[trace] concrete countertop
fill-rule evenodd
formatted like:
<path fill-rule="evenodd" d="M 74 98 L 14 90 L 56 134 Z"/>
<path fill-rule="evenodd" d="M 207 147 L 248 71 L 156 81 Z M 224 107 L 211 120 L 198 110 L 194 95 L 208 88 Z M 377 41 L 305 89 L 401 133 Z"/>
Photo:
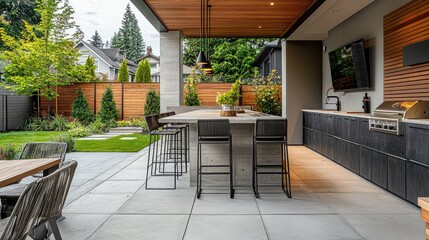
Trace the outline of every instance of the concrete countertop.
<path fill-rule="evenodd" d="M 336 115 L 353 117 L 364 118 L 368 118 L 372 117 L 372 114 L 365 113 L 361 112 L 351 111 L 339 111 L 328 109 L 302 109 L 303 112 L 309 112 L 325 114 L 329 114 Z M 401 122 L 420 124 L 429 125 L 429 119 L 405 119 Z"/>
<path fill-rule="evenodd" d="M 160 119 L 159 118 L 159 122 L 164 123 L 197 123 L 197 119 L 229 119 L 231 124 L 254 124 L 256 121 L 256 119 L 267 119 L 265 118 L 274 119 L 284 119 L 284 118 L 277 116 L 266 114 L 259 112 L 249 110 L 245 110 L 245 113 L 239 114 L 233 117 L 221 117 L 218 110 L 201 109 L 203 110 L 198 110 L 179 114 Z"/>

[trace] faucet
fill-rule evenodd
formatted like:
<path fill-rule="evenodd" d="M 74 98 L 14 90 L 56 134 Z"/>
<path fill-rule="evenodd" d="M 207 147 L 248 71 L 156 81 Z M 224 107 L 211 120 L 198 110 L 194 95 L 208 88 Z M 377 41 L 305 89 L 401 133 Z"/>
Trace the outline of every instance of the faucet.
<path fill-rule="evenodd" d="M 329 96 L 328 94 L 330 90 L 334 90 L 334 88 L 332 87 L 328 89 L 326 93 L 326 100 L 325 104 L 332 104 L 334 103 L 329 103 L 328 100 L 331 99 L 336 99 L 336 104 L 335 102 L 337 109 L 337 111 L 340 111 L 341 107 L 341 103 L 339 97 L 337 96 Z"/>

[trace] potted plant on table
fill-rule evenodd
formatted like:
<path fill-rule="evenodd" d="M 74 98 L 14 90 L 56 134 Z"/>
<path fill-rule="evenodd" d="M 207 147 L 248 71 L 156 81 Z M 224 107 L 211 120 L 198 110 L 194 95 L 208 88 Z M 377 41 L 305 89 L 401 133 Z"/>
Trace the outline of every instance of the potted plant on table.
<path fill-rule="evenodd" d="M 232 88 L 227 92 L 222 93 L 218 93 L 216 100 L 217 103 L 222 106 L 222 110 L 233 110 L 234 105 L 235 106 L 241 95 L 240 94 L 240 87 L 241 83 L 240 80 L 237 80 L 232 86 Z"/>

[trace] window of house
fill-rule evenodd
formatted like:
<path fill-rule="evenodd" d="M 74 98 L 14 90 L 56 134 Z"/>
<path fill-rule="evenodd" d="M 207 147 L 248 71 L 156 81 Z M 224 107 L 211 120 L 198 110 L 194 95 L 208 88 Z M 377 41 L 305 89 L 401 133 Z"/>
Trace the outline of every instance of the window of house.
<path fill-rule="evenodd" d="M 157 64 L 155 63 L 151 63 L 150 66 L 150 68 L 156 68 L 157 66 Z"/>

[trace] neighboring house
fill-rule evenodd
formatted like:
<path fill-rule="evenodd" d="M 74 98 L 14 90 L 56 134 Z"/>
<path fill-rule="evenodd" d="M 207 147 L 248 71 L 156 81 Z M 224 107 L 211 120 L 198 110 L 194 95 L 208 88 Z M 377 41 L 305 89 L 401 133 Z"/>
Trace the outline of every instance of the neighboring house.
<path fill-rule="evenodd" d="M 282 63 L 281 46 L 282 45 L 278 44 L 278 40 L 275 40 L 265 45 L 261 51 L 256 57 L 252 65 L 253 66 L 258 67 L 260 74 L 264 76 L 268 76 L 272 70 L 276 70 L 279 76 L 281 76 L 282 72 Z"/>
<path fill-rule="evenodd" d="M 94 60 L 96 68 L 96 73 L 101 76 L 104 76 L 111 81 L 116 81 L 119 70 L 120 65 L 125 57 L 120 51 L 119 49 L 100 49 L 84 41 L 80 41 L 76 46 L 81 54 L 78 63 L 84 65 L 87 59 L 90 55 Z M 129 73 L 130 77 L 129 81 L 133 83 L 137 67 L 138 66 L 134 62 L 127 60 Z"/>
<path fill-rule="evenodd" d="M 152 81 L 153 82 L 160 82 L 160 57 L 153 55 L 152 48 L 153 47 L 148 46 L 147 48 L 146 55 L 136 60 L 135 63 L 137 64 L 142 60 L 146 59 L 149 62 L 151 71 Z M 191 70 L 191 68 L 185 65 L 183 65 L 183 77 L 185 78 L 190 74 Z"/>

